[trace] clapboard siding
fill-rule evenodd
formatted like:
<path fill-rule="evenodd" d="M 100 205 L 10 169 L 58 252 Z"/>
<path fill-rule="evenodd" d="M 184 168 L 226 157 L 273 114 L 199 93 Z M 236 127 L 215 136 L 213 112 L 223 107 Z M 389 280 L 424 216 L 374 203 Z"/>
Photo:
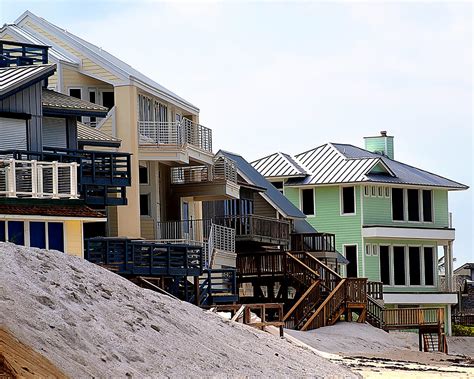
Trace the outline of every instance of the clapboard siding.
<path fill-rule="evenodd" d="M 274 218 L 275 216 L 276 218 L 276 210 L 259 194 L 257 194 L 254 198 L 254 214 L 261 216 L 270 217 Z"/>
<path fill-rule="evenodd" d="M 42 147 L 42 83 L 39 82 L 0 101 L 0 111 L 5 112 L 25 113 L 31 115 L 31 118 L 28 122 L 28 149 L 35 151 L 41 151 Z"/>

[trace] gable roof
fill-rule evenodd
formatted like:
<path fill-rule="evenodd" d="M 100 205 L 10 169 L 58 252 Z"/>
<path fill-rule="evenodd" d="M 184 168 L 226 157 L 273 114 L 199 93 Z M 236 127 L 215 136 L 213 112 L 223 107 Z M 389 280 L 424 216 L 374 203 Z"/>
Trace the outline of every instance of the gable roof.
<path fill-rule="evenodd" d="M 305 176 L 307 175 L 306 171 L 294 158 L 287 154 L 280 152 L 278 152 L 273 154 L 250 163 L 252 164 L 252 166 L 260 172 L 263 176 L 268 177 L 292 177 Z"/>
<path fill-rule="evenodd" d="M 46 64 L 44 65 L 14 66 L 10 67 L 0 68 L 0 100 L 20 91 L 25 88 L 30 86 L 54 74 L 56 67 L 54 64 Z"/>
<path fill-rule="evenodd" d="M 109 109 L 103 106 L 70 96 L 54 91 L 46 89 L 42 89 L 42 101 L 43 111 L 46 113 L 54 113 L 89 116 L 105 117 Z"/>
<path fill-rule="evenodd" d="M 269 203 L 285 217 L 289 218 L 304 219 L 306 216 L 296 207 L 277 189 L 269 182 L 248 162 L 240 155 L 222 150 L 218 151 L 217 156 L 222 155 L 234 161 L 236 165 L 239 175 L 249 182 L 249 183 L 265 189 L 261 194 Z"/>
<path fill-rule="evenodd" d="M 36 15 L 29 11 L 25 11 L 15 22 L 16 27 L 22 29 L 27 34 L 31 35 L 35 39 L 40 41 L 44 44 L 51 46 L 55 52 L 62 52 L 64 56 L 68 56 L 58 44 L 43 35 L 38 33 L 32 28 L 27 25 L 27 21 L 32 22 L 42 28 L 50 34 L 70 45 L 94 62 L 106 68 L 111 71 L 119 77 L 129 82 L 134 82 L 141 85 L 151 92 L 155 91 L 159 96 L 171 102 L 174 102 L 183 107 L 195 112 L 199 112 L 199 108 L 153 80 L 140 72 L 121 60 L 99 47 L 63 29 Z M 76 60 L 79 58 L 75 56 L 71 60 Z M 69 55 L 74 55 L 70 52 Z"/>
<path fill-rule="evenodd" d="M 432 173 L 366 150 L 349 144 L 328 143 L 302 153 L 295 155 L 294 160 L 300 166 L 306 168 L 307 176 L 298 178 L 290 178 L 286 185 L 291 186 L 332 184 L 355 183 L 359 182 L 425 186 L 437 187 L 451 189 L 467 189 L 468 187 L 462 184 Z M 267 172 L 272 174 L 278 171 L 274 163 L 255 165 L 266 158 L 254 162 L 255 167 L 262 173 Z"/>

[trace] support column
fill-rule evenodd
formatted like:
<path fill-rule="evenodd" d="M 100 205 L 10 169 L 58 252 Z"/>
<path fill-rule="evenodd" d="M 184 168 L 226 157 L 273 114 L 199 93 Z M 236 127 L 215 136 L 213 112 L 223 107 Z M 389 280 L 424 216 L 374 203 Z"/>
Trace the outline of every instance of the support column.
<path fill-rule="evenodd" d="M 445 334 L 448 336 L 452 336 L 452 330 L 451 311 L 451 305 L 449 304 L 447 305 L 446 306 L 446 318 L 445 323 L 446 327 Z"/>

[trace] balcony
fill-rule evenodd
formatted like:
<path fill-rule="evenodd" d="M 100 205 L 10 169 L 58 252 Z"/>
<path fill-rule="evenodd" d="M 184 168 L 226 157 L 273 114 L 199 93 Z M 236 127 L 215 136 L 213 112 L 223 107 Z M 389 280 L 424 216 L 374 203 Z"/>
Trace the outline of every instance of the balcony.
<path fill-rule="evenodd" d="M 202 201 L 207 201 L 233 199 L 239 198 L 240 187 L 237 183 L 237 172 L 235 162 L 225 157 L 217 157 L 211 165 L 180 167 L 175 167 L 171 168 L 171 183 L 173 187 L 173 191 L 181 197 L 193 196 L 195 200 Z"/>
<path fill-rule="evenodd" d="M 0 67 L 20 66 L 38 64 L 48 64 L 48 46 L 30 44 L 7 41 L 0 41 Z"/>
<path fill-rule="evenodd" d="M 64 164 L 74 164 L 77 169 L 76 184 L 75 188 L 79 188 L 76 193 L 89 205 L 123 205 L 127 203 L 126 194 L 126 187 L 131 184 L 131 179 L 130 154 L 124 153 L 50 148 L 46 148 L 41 152 L 36 152 L 20 150 L 6 150 L 0 151 L 0 156 L 11 158 L 16 161 L 27 162 L 33 161 L 50 162 L 57 162 L 59 170 L 59 166 L 64 172 Z"/>
<path fill-rule="evenodd" d="M 0 197 L 17 198 L 62 199 L 60 198 L 73 199 L 78 199 L 78 184 L 77 186 L 78 165 L 76 162 L 68 163 L 38 161 L 34 160 L 23 160 L 9 159 L 0 162 Z"/>
<path fill-rule="evenodd" d="M 187 119 L 183 119 L 180 121 L 172 122 L 150 121 L 138 121 L 139 140 L 140 152 L 140 159 L 145 160 L 162 160 L 181 161 L 184 163 L 189 163 L 189 159 L 204 163 L 212 164 L 212 130 L 199 124 L 193 122 Z"/>

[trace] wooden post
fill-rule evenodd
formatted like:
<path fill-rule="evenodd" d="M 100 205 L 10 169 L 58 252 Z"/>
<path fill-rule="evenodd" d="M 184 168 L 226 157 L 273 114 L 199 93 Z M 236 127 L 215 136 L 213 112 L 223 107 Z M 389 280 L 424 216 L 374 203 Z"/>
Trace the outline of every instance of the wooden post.
<path fill-rule="evenodd" d="M 194 276 L 194 289 L 195 303 L 198 307 L 200 302 L 199 303 L 200 298 L 199 287 L 199 276 Z"/>
<path fill-rule="evenodd" d="M 423 351 L 422 348 L 422 334 L 420 329 L 419 332 L 419 350 L 420 352 Z"/>

